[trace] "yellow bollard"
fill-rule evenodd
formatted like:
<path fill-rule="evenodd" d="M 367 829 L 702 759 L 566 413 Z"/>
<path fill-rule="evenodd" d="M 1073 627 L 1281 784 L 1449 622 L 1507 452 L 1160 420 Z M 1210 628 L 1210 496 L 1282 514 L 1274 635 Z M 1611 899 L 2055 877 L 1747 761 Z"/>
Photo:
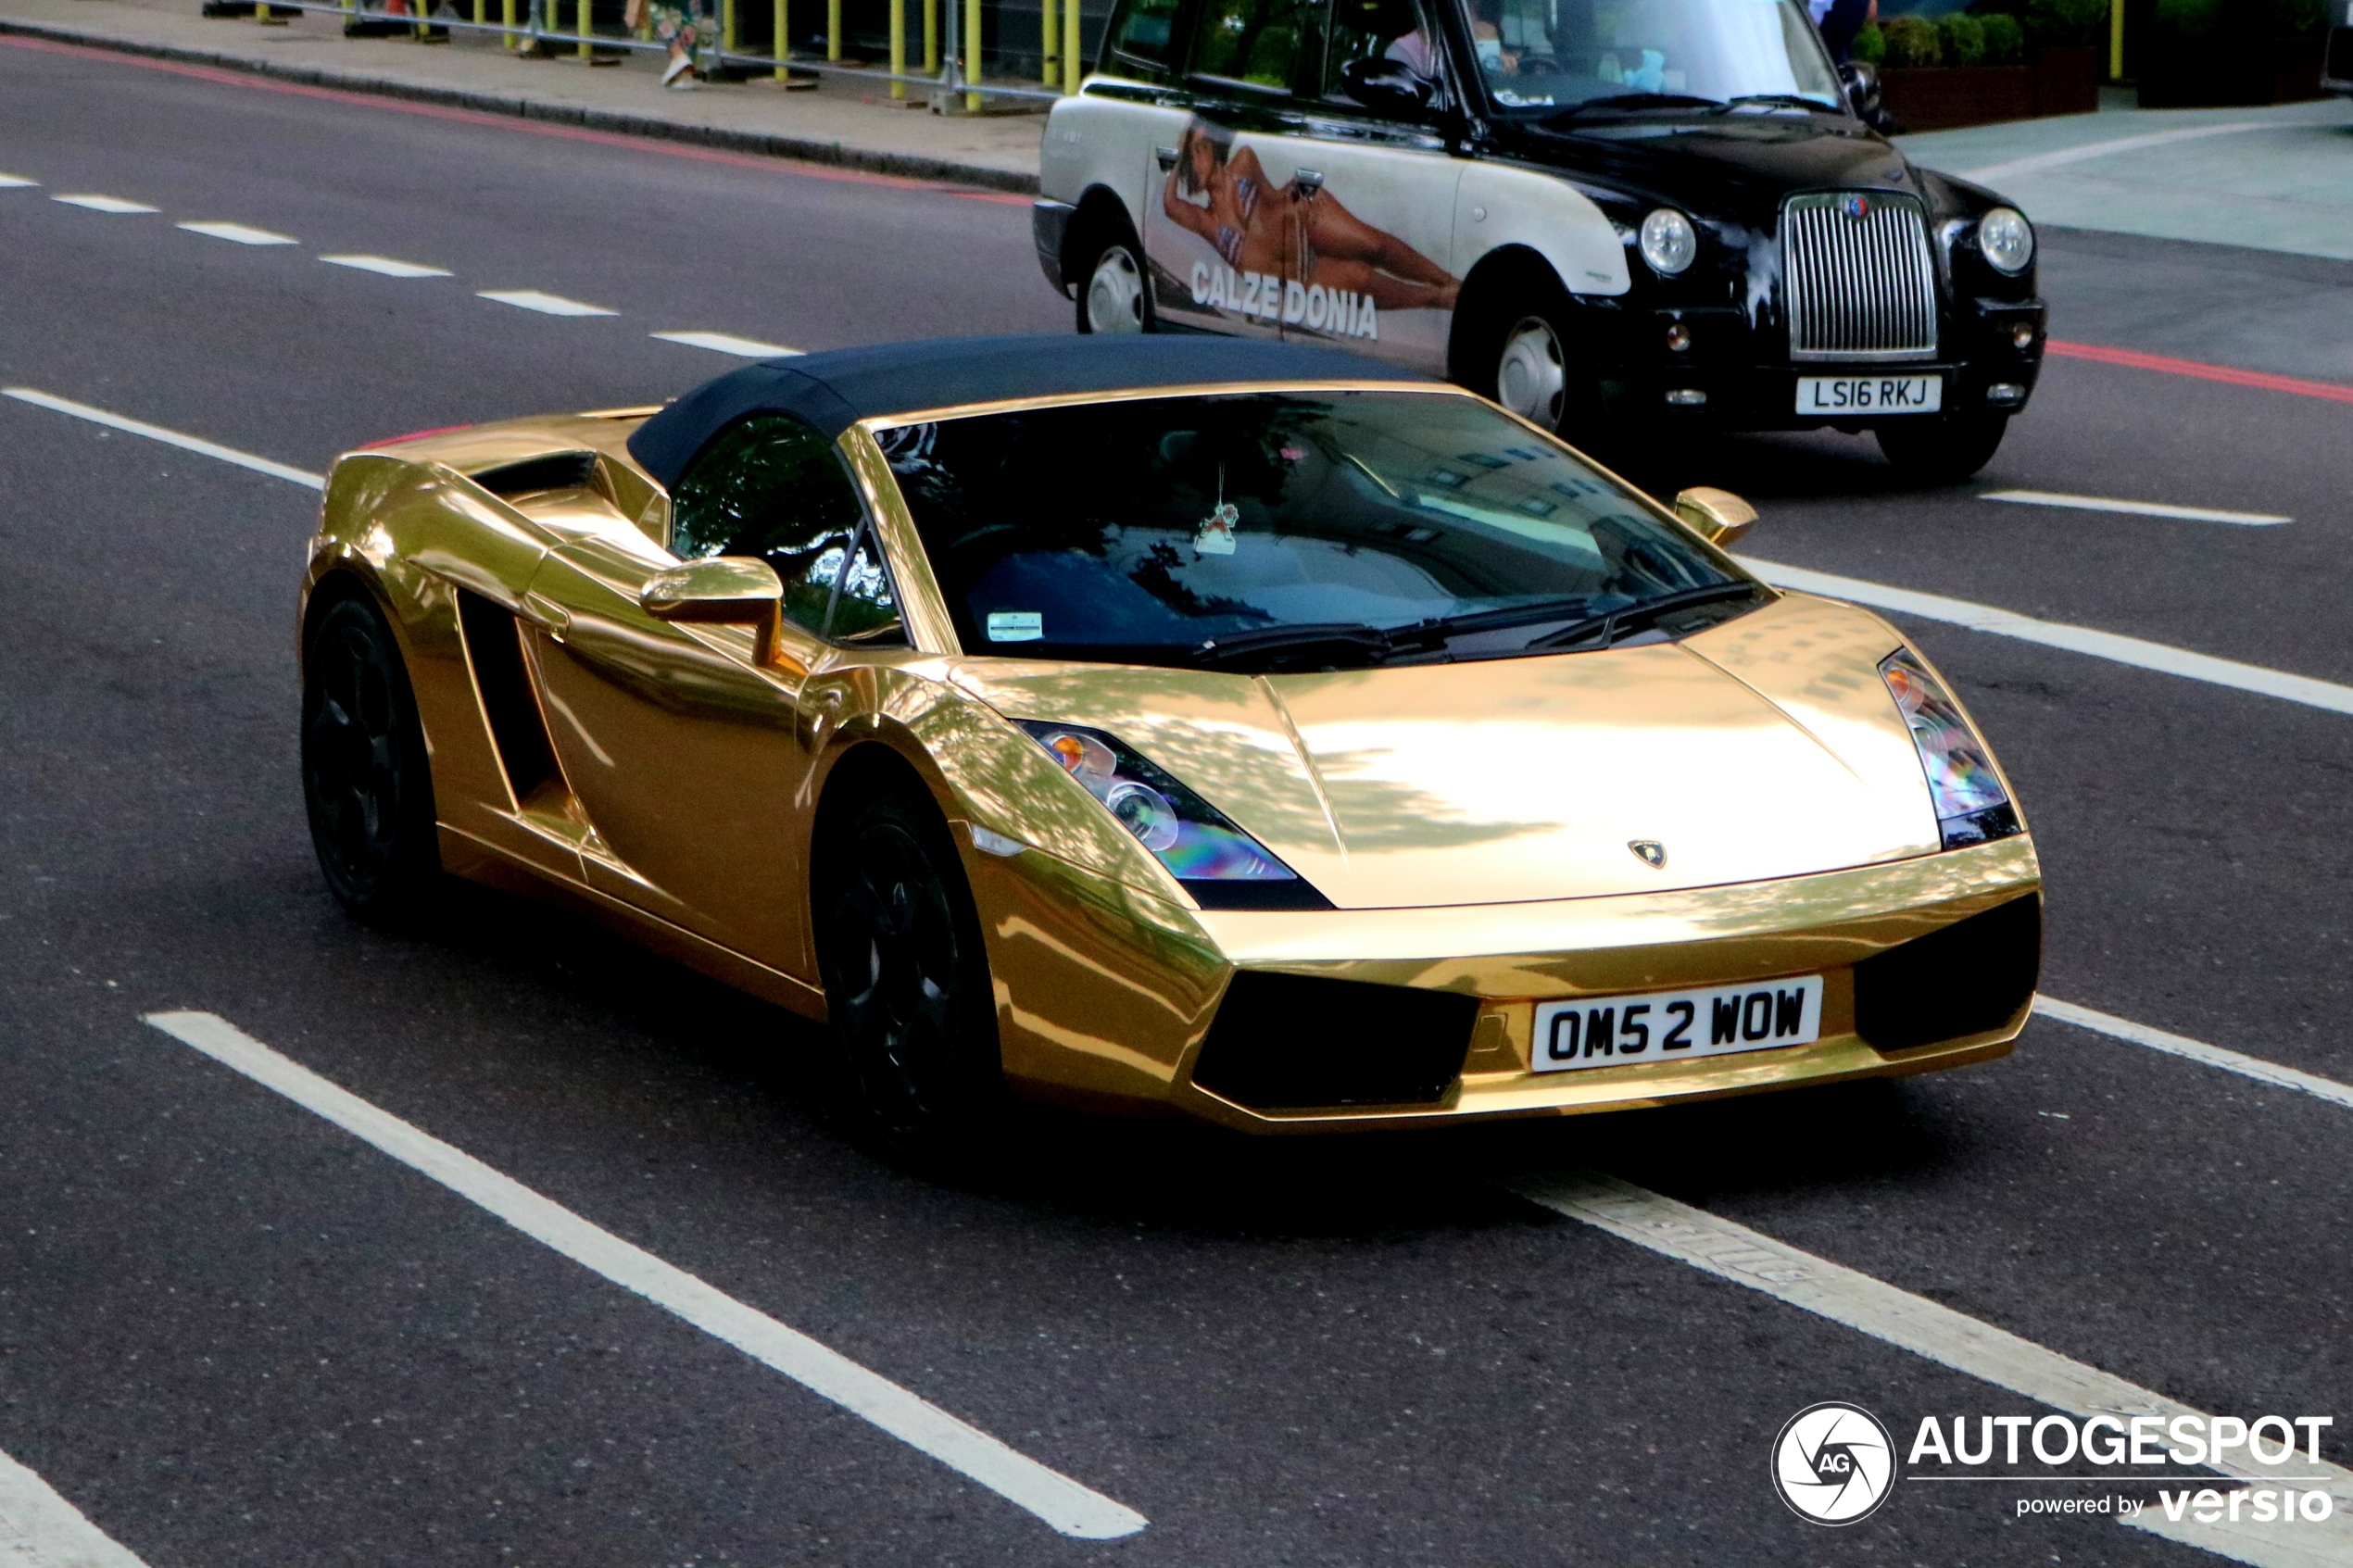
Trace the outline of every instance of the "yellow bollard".
<path fill-rule="evenodd" d="M 1041 73 L 1044 85 L 1050 88 L 1054 87 L 1060 80 L 1059 56 L 1057 39 L 1060 29 L 1058 0 L 1042 0 L 1041 32 Z"/>
<path fill-rule="evenodd" d="M 906 82 L 897 79 L 904 76 L 906 68 L 905 52 L 906 37 L 904 0 L 887 0 L 889 15 L 889 69 L 894 79 L 890 86 L 890 95 L 894 100 L 904 101 L 906 94 Z"/>
<path fill-rule="evenodd" d="M 966 83 L 976 83 L 981 80 L 982 41 L 982 0 L 965 0 L 963 14 L 963 66 Z M 968 112 L 977 113 L 982 106 L 981 94 L 968 91 L 965 94 L 965 107 Z"/>
<path fill-rule="evenodd" d="M 474 0 L 472 19 L 478 27 L 484 25 L 486 21 L 486 0 Z"/>
<path fill-rule="evenodd" d="M 1066 24 L 1063 43 L 1064 87 L 1066 93 L 1076 94 L 1079 92 L 1084 64 L 1081 39 L 1080 0 L 1066 0 Z"/>
<path fill-rule="evenodd" d="M 2120 82 L 2124 75 L 2124 38 L 2126 0 L 2111 0 L 2109 25 L 2109 79 Z"/>
<path fill-rule="evenodd" d="M 937 76 L 941 69 L 938 44 L 938 0 L 923 0 L 924 70 L 926 76 Z"/>
<path fill-rule="evenodd" d="M 830 61 L 838 61 L 843 58 L 842 20 L 841 0 L 828 0 L 827 16 L 827 56 Z"/>
<path fill-rule="evenodd" d="M 774 0 L 772 21 L 774 68 L 773 78 L 780 86 L 789 80 L 787 65 L 788 52 L 788 23 L 787 0 Z"/>
<path fill-rule="evenodd" d="M 721 50 L 723 56 L 736 54 L 738 45 L 737 28 L 737 15 L 735 0 L 721 0 L 722 17 L 722 42 Z"/>
<path fill-rule="evenodd" d="M 510 30 L 516 27 L 515 0 L 501 0 L 501 17 L 503 26 Z M 502 35 L 502 41 L 505 48 L 511 51 L 519 46 L 517 36 L 510 31 Z"/>

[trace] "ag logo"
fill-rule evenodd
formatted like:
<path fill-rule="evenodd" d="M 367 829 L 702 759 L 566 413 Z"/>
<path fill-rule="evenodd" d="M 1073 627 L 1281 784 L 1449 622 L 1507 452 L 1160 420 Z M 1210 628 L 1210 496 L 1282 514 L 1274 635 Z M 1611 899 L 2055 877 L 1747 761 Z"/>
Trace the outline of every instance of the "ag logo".
<path fill-rule="evenodd" d="M 1835 1526 L 1860 1521 L 1877 1510 L 1893 1488 L 1896 1468 L 1892 1439 L 1877 1419 L 1857 1406 L 1830 1400 L 1803 1409 L 1785 1424 L 1776 1441 L 1772 1460 L 1774 1484 L 1783 1501 L 1797 1514 L 1813 1523 Z"/>

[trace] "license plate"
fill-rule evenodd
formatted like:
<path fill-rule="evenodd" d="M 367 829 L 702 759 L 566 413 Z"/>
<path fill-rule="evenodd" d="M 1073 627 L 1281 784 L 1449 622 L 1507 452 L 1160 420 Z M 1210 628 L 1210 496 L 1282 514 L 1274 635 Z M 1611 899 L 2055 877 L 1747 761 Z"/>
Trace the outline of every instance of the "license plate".
<path fill-rule="evenodd" d="M 1717 1056 L 1809 1044 L 1819 1037 L 1823 980 L 1818 975 L 1726 987 L 1540 1003 L 1536 1010 L 1531 1065 L 1541 1073 Z"/>
<path fill-rule="evenodd" d="M 1942 375 L 1915 376 L 1809 376 L 1797 379 L 1794 410 L 1800 415 L 1935 413 L 1941 409 Z"/>

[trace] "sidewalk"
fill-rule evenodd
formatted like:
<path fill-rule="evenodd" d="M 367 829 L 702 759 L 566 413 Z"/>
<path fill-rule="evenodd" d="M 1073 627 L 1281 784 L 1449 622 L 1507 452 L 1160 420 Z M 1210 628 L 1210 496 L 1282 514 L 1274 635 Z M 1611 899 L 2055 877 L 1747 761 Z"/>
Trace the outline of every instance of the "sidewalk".
<path fill-rule="evenodd" d="M 497 36 L 453 30 L 447 44 L 422 45 L 400 38 L 344 38 L 339 15 L 304 12 L 284 28 L 199 16 L 199 0 L 0 0 L 0 31 L 241 69 L 319 86 L 401 96 L 598 129 L 1025 193 L 1036 191 L 1045 115 L 951 116 L 929 114 L 921 84 L 907 87 L 915 109 L 892 106 L 887 83 L 827 77 L 817 90 L 784 93 L 763 83 L 710 83 L 689 93 L 661 87 L 660 52 L 632 52 L 615 68 L 586 69 L 569 57 L 537 61 L 509 52 Z"/>
<path fill-rule="evenodd" d="M 1019 192 L 1036 191 L 1044 115 L 942 116 L 892 106 L 883 84 L 828 77 L 817 90 L 785 94 L 761 83 L 711 83 L 688 94 L 660 86 L 661 55 L 635 52 L 615 69 L 518 57 L 493 37 L 454 31 L 449 44 L 424 47 L 402 39 L 344 39 L 339 16 L 308 12 L 283 29 L 199 17 L 199 0 L 0 0 L 0 31 L 244 69 L 323 86 L 405 96 L 595 128 Z M 2125 110 L 1924 133 L 1897 139 L 1915 160 L 1992 185 L 2043 225 L 2186 240 L 2353 261 L 2353 102 L 2332 100 L 2257 109 Z"/>

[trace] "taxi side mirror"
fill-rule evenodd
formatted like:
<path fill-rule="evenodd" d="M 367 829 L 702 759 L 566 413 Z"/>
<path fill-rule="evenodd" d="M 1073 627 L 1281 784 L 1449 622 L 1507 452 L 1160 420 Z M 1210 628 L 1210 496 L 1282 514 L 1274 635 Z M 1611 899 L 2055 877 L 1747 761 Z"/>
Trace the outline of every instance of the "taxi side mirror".
<path fill-rule="evenodd" d="M 799 667 L 799 662 L 781 651 L 783 583 L 775 571 L 764 559 L 724 556 L 690 560 L 653 574 L 639 592 L 639 605 L 649 615 L 663 621 L 749 625 L 757 633 L 756 660 L 761 667 Z"/>
<path fill-rule="evenodd" d="M 1381 58 L 1363 58 L 1347 61 L 1340 70 L 1346 94 L 1364 107 L 1379 113 L 1417 119 L 1426 116 L 1435 93 L 1435 84 L 1416 73 L 1402 61 Z"/>
<path fill-rule="evenodd" d="M 1849 61 L 1838 69 L 1850 107 L 1856 115 L 1869 123 L 1881 107 L 1881 84 L 1877 69 L 1867 62 Z"/>
<path fill-rule="evenodd" d="M 1759 517 L 1754 507 L 1736 495 L 1721 489 L 1703 486 L 1685 489 L 1677 495 L 1673 508 L 1677 518 L 1710 543 L 1726 550 L 1749 533 Z"/>

